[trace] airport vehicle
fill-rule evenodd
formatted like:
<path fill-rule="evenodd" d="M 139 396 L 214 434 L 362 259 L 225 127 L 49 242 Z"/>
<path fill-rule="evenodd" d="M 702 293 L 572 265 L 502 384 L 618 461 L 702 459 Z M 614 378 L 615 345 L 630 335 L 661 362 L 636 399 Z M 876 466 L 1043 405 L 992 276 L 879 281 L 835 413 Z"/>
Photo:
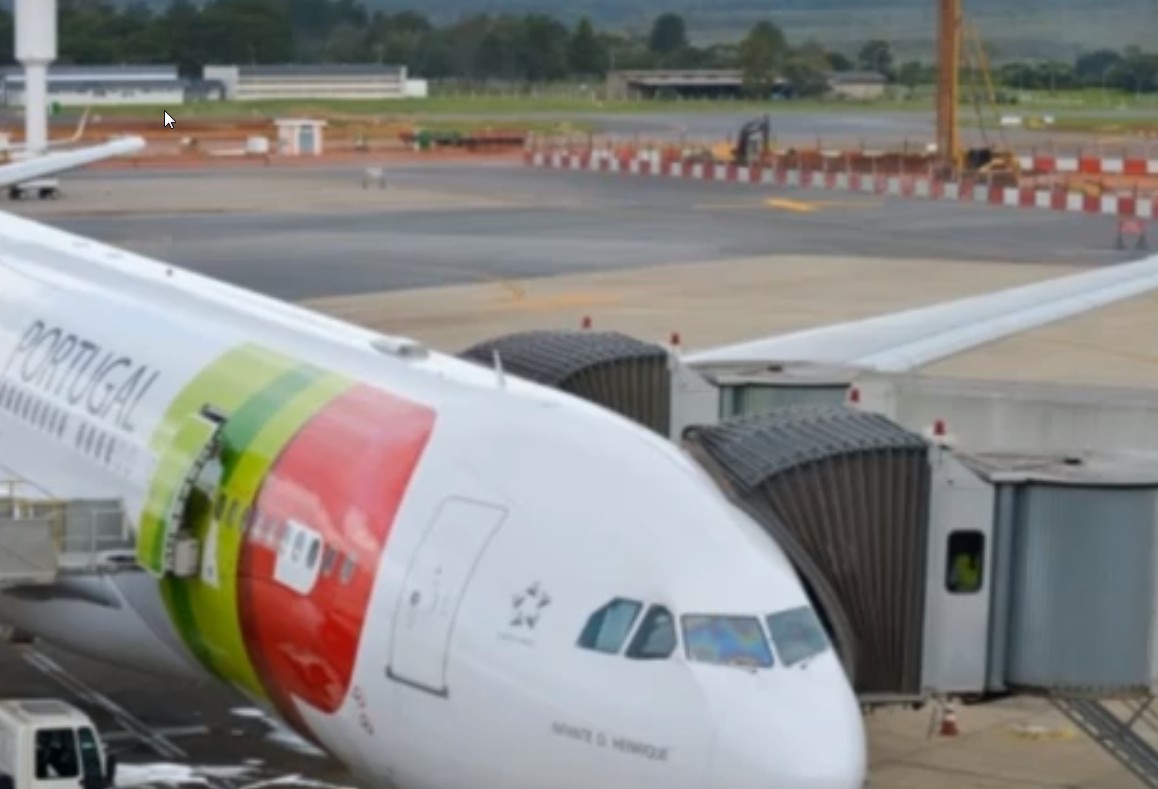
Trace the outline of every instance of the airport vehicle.
<path fill-rule="evenodd" d="M 734 150 L 732 152 L 732 163 L 741 166 L 749 166 L 763 163 L 770 151 L 772 129 L 769 115 L 765 115 L 761 118 L 755 119 L 746 123 L 741 127 Z"/>
<path fill-rule="evenodd" d="M 9 187 L 9 198 L 15 200 L 22 199 L 25 195 L 30 194 L 34 195 L 41 199 L 56 199 L 60 196 L 59 180 L 54 178 L 42 178 L 23 182 Z"/>
<path fill-rule="evenodd" d="M 727 141 L 716 144 L 709 150 L 705 150 L 698 154 L 687 158 L 686 161 L 704 163 L 723 163 L 741 166 L 752 166 L 766 163 L 771 153 L 771 139 L 772 129 L 770 116 L 766 115 L 746 122 L 740 129 L 735 143 Z"/>
<path fill-rule="evenodd" d="M 106 754 L 96 727 L 88 716 L 70 704 L 54 699 L 0 700 L 0 789 L 102 789 L 113 786 L 115 775 L 115 757 Z"/>
<path fill-rule="evenodd" d="M 382 335 L 104 244 L 12 216 L 0 216 L 0 464 L 57 496 L 121 499 L 134 524 L 138 565 L 32 595 L 0 594 L 0 619 L 53 643 L 133 669 L 217 678 L 245 693 L 372 783 L 411 789 L 572 789 L 601 787 L 854 789 L 867 775 L 864 730 L 856 698 L 797 574 L 777 544 L 674 443 L 591 403 L 423 347 L 407 338 Z M 947 304 L 700 353 L 706 359 L 832 360 L 900 370 L 1158 287 L 1157 258 Z"/>
<path fill-rule="evenodd" d="M 59 180 L 55 178 L 40 178 L 13 184 L 8 186 L 8 195 L 10 200 L 20 200 L 29 194 L 41 199 L 58 199 L 61 193 Z M 47 144 L 47 150 L 51 151 L 78 144 L 83 136 L 90 114 L 90 109 L 86 108 L 78 121 L 78 125 L 73 135 L 66 139 L 50 140 Z M 30 157 L 24 144 L 6 144 L 0 147 L 0 154 L 13 161 L 24 161 Z"/>

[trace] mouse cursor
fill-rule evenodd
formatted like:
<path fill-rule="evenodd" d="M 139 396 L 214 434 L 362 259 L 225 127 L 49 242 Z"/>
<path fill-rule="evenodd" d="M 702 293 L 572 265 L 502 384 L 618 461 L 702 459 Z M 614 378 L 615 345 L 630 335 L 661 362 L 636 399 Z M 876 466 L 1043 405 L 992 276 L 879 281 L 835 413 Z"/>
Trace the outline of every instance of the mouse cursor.
<path fill-rule="evenodd" d="M 174 128 L 175 121 L 169 113 L 166 110 L 164 113 L 164 126 L 167 128 Z"/>

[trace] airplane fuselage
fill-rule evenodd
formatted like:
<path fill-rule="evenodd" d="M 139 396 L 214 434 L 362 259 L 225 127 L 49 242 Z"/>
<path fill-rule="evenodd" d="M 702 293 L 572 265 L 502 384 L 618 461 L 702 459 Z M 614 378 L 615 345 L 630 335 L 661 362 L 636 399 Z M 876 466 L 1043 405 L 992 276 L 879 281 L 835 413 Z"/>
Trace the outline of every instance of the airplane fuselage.
<path fill-rule="evenodd" d="M 0 258 L 0 467 L 52 498 L 119 498 L 134 524 L 139 569 L 65 584 L 105 587 L 85 595 L 0 596 L 0 617 L 57 643 L 143 670 L 213 676 L 244 692 L 372 782 L 414 789 L 648 787 L 859 787 L 865 772 L 863 729 L 854 697 L 834 652 L 821 643 L 795 664 L 774 653 L 778 621 L 807 642 L 815 618 L 795 572 L 776 546 L 674 445 L 594 405 L 439 354 L 413 352 L 407 344 L 88 241 L 12 219 L 12 238 Z"/>

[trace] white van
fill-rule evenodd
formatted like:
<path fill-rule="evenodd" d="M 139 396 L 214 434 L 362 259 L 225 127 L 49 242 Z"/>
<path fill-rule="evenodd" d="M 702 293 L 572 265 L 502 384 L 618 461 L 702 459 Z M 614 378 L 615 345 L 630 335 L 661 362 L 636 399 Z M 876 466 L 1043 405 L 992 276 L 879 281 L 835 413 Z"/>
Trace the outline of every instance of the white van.
<path fill-rule="evenodd" d="M 0 700 L 0 789 L 105 789 L 114 785 L 115 761 L 106 754 L 92 721 L 75 707 L 58 700 Z"/>

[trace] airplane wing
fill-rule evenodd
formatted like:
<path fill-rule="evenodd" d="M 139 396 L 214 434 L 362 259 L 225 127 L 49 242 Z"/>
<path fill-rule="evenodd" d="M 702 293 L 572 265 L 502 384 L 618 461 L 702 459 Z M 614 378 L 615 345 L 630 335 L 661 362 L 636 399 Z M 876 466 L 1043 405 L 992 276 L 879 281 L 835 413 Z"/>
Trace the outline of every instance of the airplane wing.
<path fill-rule="evenodd" d="M 1158 255 L 1139 261 L 1066 276 L 983 295 L 877 317 L 796 332 L 728 346 L 686 353 L 684 360 L 693 365 L 744 363 L 827 363 L 887 371 L 906 371 L 1024 331 L 1045 325 L 1158 288 Z"/>
<path fill-rule="evenodd" d="M 0 165 L 0 188 L 10 187 L 35 179 L 53 175 L 75 169 L 100 161 L 118 156 L 137 152 L 145 148 L 145 140 L 138 136 L 131 136 L 116 139 L 99 145 L 44 155 L 17 162 Z"/>

